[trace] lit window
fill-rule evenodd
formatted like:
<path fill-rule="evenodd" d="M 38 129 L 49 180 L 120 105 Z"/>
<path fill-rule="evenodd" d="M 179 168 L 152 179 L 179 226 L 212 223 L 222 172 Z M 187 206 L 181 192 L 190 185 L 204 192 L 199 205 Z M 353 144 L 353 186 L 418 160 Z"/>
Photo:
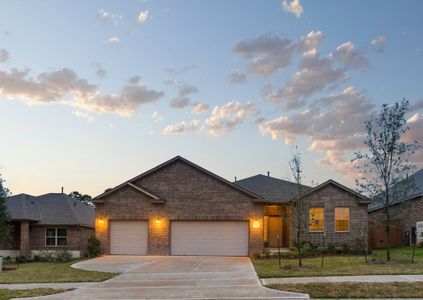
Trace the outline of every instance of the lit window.
<path fill-rule="evenodd" d="M 340 232 L 348 232 L 349 230 L 349 208 L 335 208 L 335 231 Z"/>
<path fill-rule="evenodd" d="M 309 231 L 321 232 L 324 231 L 324 209 L 322 208 L 310 208 L 309 211 Z"/>
<path fill-rule="evenodd" d="M 45 242 L 46 246 L 67 246 L 67 229 L 65 228 L 46 228 L 46 237 Z"/>

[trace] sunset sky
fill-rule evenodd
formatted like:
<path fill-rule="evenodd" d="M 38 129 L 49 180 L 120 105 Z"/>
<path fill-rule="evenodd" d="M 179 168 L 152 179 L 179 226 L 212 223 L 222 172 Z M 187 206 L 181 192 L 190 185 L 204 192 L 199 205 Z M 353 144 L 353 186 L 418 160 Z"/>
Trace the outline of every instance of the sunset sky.
<path fill-rule="evenodd" d="M 353 152 L 363 148 L 364 121 L 383 104 L 407 98 L 412 105 L 407 117 L 410 128 L 409 137 L 423 142 L 423 1 L 279 1 L 173 1 L 23 1 L 1 1 L 0 16 L 0 111 L 1 127 L 0 172 L 13 194 L 26 193 L 35 195 L 59 191 L 62 185 L 67 193 L 76 190 L 94 196 L 175 156 L 180 155 L 231 181 L 269 171 L 273 177 L 289 179 L 288 162 L 295 144 L 302 153 L 305 184 L 320 183 L 331 178 L 354 188 L 354 176 L 350 161 Z M 423 167 L 423 150 L 413 158 L 419 167 Z"/>

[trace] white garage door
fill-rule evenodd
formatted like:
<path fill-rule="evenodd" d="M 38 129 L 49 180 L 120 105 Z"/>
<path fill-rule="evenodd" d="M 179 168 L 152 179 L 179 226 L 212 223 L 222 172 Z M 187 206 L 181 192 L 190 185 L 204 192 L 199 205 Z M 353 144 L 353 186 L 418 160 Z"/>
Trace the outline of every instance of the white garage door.
<path fill-rule="evenodd" d="M 110 234 L 110 254 L 133 255 L 147 255 L 148 239 L 148 221 L 111 221 Z"/>
<path fill-rule="evenodd" d="M 248 256 L 248 247 L 249 235 L 248 222 L 239 222 L 195 221 L 173 221 L 171 224 L 171 255 L 205 255 L 228 256 Z"/>

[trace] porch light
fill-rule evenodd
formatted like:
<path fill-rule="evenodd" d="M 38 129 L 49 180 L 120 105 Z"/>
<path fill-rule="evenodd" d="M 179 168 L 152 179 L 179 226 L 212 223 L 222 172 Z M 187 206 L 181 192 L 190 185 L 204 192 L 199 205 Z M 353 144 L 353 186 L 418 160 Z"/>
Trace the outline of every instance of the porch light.
<path fill-rule="evenodd" d="M 158 218 L 157 218 L 155 223 L 158 225 L 162 224 L 161 223 L 161 220 Z"/>
<path fill-rule="evenodd" d="M 105 226 L 105 220 L 102 218 L 97 218 L 97 223 L 101 228 L 104 224 Z"/>
<path fill-rule="evenodd" d="M 260 222 L 256 220 L 253 222 L 253 228 L 255 229 L 259 229 L 260 227 Z"/>

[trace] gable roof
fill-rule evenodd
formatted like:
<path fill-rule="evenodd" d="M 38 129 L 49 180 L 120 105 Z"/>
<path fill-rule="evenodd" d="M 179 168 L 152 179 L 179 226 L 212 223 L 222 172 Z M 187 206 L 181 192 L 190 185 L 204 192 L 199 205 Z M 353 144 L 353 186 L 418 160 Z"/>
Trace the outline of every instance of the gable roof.
<path fill-rule="evenodd" d="M 297 191 L 297 184 L 292 182 L 260 174 L 250 177 L 234 182 L 234 184 L 261 196 L 268 203 L 282 203 L 291 201 L 295 195 Z M 304 185 L 300 185 L 302 190 L 308 190 L 312 188 Z"/>
<path fill-rule="evenodd" d="M 416 172 L 412 175 L 408 177 L 414 181 L 414 185 L 412 189 L 408 190 L 403 198 L 393 201 L 392 200 L 392 205 L 398 204 L 418 197 L 423 196 L 423 169 L 420 169 L 420 170 Z M 377 210 L 378 210 L 384 207 L 384 204 L 380 202 L 372 202 L 369 206 L 368 211 L 371 212 Z"/>
<path fill-rule="evenodd" d="M 362 203 L 369 203 L 370 200 L 365 196 L 341 184 L 331 179 L 330 179 L 315 187 L 308 190 L 301 195 L 301 197 L 304 197 L 321 189 L 329 185 L 333 185 L 355 196 L 360 199 L 359 202 Z"/>
<path fill-rule="evenodd" d="M 109 190 L 108 190 L 92 199 L 93 203 L 99 203 L 103 202 L 102 198 L 126 186 L 130 186 L 151 197 L 154 200 L 160 199 L 162 202 L 166 200 L 160 198 L 152 193 L 148 191 L 143 187 L 134 184 L 134 182 L 169 165 L 177 161 L 182 162 L 219 181 L 251 197 L 256 201 L 263 202 L 262 196 L 255 194 L 255 193 L 236 185 L 225 179 L 211 172 L 188 160 L 178 155 L 175 157 L 145 172 Z"/>
<path fill-rule="evenodd" d="M 6 198 L 6 204 L 7 210 L 10 216 L 11 220 L 26 220 L 34 222 L 41 225 L 77 225 L 90 227 L 94 227 L 94 209 L 87 205 L 76 200 L 65 194 L 57 193 L 51 193 L 39 196 L 33 196 L 25 194 L 20 194 Z"/>

